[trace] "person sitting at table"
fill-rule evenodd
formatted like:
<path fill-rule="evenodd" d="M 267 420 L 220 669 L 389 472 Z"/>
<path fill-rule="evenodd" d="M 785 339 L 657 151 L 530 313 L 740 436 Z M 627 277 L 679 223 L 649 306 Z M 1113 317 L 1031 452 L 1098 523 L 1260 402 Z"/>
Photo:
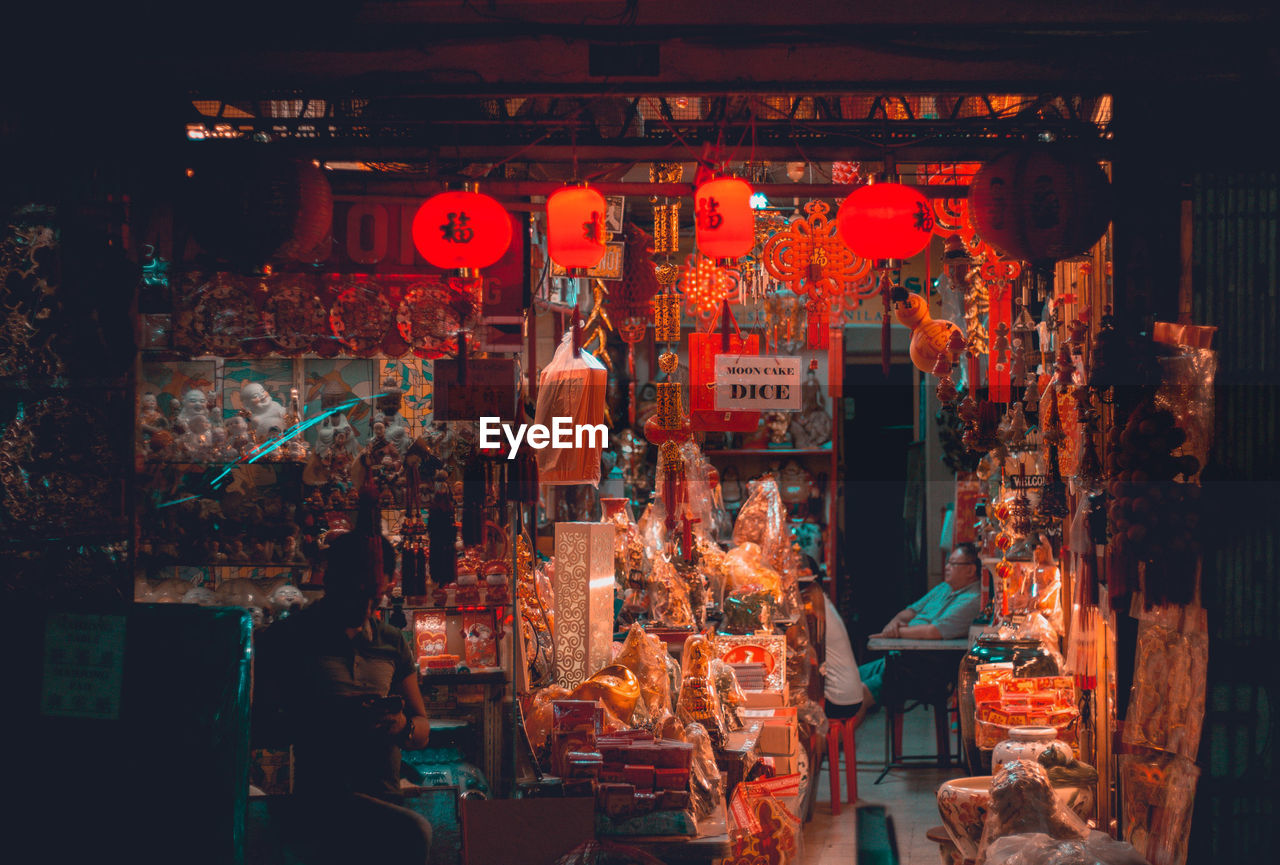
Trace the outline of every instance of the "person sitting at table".
<path fill-rule="evenodd" d="M 980 555 L 975 545 L 963 542 L 952 550 L 946 563 L 944 581 L 898 613 L 873 638 L 928 640 L 955 639 L 965 637 L 980 608 Z M 863 688 L 862 706 L 855 723 L 860 723 L 867 710 L 879 703 L 934 691 L 958 675 L 954 659 L 946 654 L 931 652 L 890 653 L 885 657 L 859 667 Z"/>

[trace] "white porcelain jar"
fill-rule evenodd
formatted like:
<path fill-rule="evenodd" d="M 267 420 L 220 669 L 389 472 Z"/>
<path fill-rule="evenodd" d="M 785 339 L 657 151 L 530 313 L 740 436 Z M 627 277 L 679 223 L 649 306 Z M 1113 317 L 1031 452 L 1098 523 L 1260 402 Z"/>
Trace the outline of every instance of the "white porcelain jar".
<path fill-rule="evenodd" d="M 998 774 L 1006 763 L 1015 760 L 1024 760 L 1037 761 L 1039 756 L 1057 741 L 1057 730 L 1051 726 L 1017 726 L 1009 729 L 1009 738 L 997 744 L 992 754 L 992 762 L 993 772 Z"/>

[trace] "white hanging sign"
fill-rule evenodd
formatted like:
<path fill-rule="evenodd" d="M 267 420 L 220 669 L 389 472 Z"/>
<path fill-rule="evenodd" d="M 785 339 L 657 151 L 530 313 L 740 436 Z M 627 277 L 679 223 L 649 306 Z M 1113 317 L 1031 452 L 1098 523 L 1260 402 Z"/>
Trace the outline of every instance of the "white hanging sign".
<path fill-rule="evenodd" d="M 723 411 L 799 411 L 801 407 L 801 359 L 796 357 L 720 354 L 715 357 L 715 410 Z"/>

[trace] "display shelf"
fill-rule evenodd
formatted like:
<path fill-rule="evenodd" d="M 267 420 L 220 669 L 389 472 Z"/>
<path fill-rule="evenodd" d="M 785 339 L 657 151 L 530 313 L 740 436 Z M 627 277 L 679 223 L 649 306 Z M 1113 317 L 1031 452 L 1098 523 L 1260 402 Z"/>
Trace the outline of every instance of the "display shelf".
<path fill-rule="evenodd" d="M 817 448 L 745 448 L 723 449 L 708 449 L 703 452 L 709 458 L 717 455 L 734 456 L 748 456 L 752 455 L 769 456 L 773 455 L 782 456 L 815 456 L 819 455 L 830 456 L 833 450 L 829 445 Z"/>
<path fill-rule="evenodd" d="M 504 684 L 507 680 L 505 670 L 500 669 L 482 672 L 460 672 L 420 673 L 419 679 L 423 684 L 442 685 L 495 684 Z"/>
<path fill-rule="evenodd" d="M 510 609 L 512 602 L 508 601 L 499 603 L 493 602 L 470 604 L 438 605 L 403 605 L 401 609 L 405 612 L 424 611 L 442 611 L 448 614 L 487 609 L 502 610 Z"/>
<path fill-rule="evenodd" d="M 200 567 L 223 568 L 271 568 L 309 570 L 315 568 L 311 562 L 233 561 L 218 561 L 210 559 L 188 560 L 168 560 L 160 561 L 156 559 L 139 556 L 137 560 L 138 567 Z"/>

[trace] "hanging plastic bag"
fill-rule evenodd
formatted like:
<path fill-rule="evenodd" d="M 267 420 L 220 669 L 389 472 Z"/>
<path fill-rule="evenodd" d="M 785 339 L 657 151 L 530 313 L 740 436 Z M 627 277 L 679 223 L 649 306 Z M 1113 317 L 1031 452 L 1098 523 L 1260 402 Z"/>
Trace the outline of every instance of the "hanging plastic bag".
<path fill-rule="evenodd" d="M 600 484 L 601 451 L 608 442 L 598 435 L 579 435 L 579 429 L 604 425 L 607 370 L 601 362 L 587 352 L 575 351 L 571 332 L 566 331 L 551 361 L 541 372 L 534 422 L 552 430 L 555 418 L 568 418 L 573 431 L 573 446 L 562 448 L 548 446 L 536 451 L 539 483 L 544 485 Z"/>
<path fill-rule="evenodd" d="M 1176 753 L 1192 761 L 1197 757 L 1205 711 L 1208 653 L 1207 614 L 1200 606 L 1160 605 L 1145 610 L 1141 597 L 1136 597 L 1131 611 L 1139 619 L 1135 671 L 1123 737 L 1125 743 Z"/>

